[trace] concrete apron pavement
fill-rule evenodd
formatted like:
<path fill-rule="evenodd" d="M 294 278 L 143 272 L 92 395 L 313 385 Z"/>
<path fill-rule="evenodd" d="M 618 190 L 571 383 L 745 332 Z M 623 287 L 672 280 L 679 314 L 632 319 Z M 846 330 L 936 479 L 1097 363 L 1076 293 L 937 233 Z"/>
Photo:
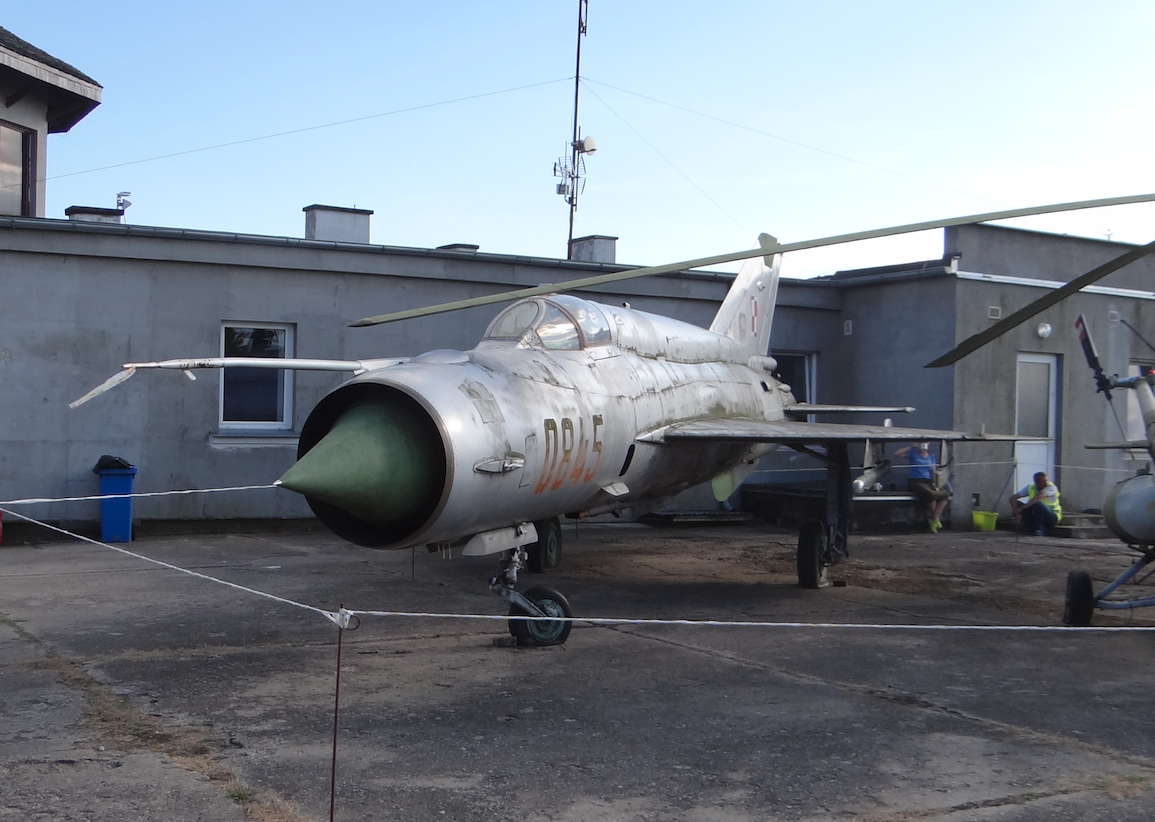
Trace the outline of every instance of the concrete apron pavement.
<path fill-rule="evenodd" d="M 1155 636 L 1149 633 L 1041 633 L 622 625 L 617 627 L 576 626 L 566 646 L 538 649 L 494 645 L 508 634 L 504 622 L 369 617 L 343 636 L 337 820 L 525 820 L 1024 820 L 1152 819 L 1155 758 L 1148 696 L 1155 679 Z M 328 818 L 337 628 L 317 614 L 185 575 L 87 544 L 0 546 L 0 820 L 319 820 Z M 1128 564 L 1128 550 L 1118 543 L 1020 538 L 999 532 L 854 537 L 852 559 L 831 572 L 846 586 L 805 592 L 793 584 L 793 534 L 758 524 L 724 527 L 566 526 L 564 569 L 522 581 L 558 587 L 581 616 L 776 622 L 1058 625 L 1067 570 L 1086 567 L 1101 585 Z M 496 560 L 360 549 L 314 532 L 151 538 L 123 546 L 166 562 L 321 608 L 497 614 L 505 610 L 485 589 Z"/>

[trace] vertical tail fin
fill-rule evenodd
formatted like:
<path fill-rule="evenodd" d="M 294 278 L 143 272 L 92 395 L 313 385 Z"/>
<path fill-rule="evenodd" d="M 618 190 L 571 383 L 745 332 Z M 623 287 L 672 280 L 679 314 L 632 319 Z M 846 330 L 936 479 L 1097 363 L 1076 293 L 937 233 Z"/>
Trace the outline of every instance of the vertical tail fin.
<path fill-rule="evenodd" d="M 744 263 L 711 324 L 710 330 L 728 337 L 743 345 L 748 356 L 765 356 L 767 352 L 779 278 L 781 254 L 768 253 L 764 256 L 750 259 Z M 759 242 L 762 249 L 770 253 L 778 242 L 768 234 L 760 234 Z"/>

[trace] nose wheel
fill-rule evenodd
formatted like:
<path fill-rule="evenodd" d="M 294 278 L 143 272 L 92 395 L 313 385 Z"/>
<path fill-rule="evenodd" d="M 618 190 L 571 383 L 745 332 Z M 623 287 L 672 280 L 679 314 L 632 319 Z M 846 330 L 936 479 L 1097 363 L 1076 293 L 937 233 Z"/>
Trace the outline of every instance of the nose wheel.
<path fill-rule="evenodd" d="M 528 616 L 527 612 L 516 603 L 510 607 L 509 633 L 518 640 L 519 645 L 546 646 L 563 644 L 569 636 L 573 624 L 567 619 L 572 617 L 572 611 L 567 600 L 561 593 L 547 586 L 533 586 L 521 595 L 531 602 L 546 616 L 566 618 L 558 620 L 532 620 L 515 618 Z"/>
<path fill-rule="evenodd" d="M 538 646 L 561 645 L 567 640 L 572 628 L 572 610 L 566 598 L 554 588 L 542 585 L 529 588 L 523 594 L 515 589 L 518 572 L 526 565 L 527 557 L 524 548 L 516 548 L 505 552 L 502 556 L 498 572 L 490 581 L 490 589 L 500 599 L 510 604 L 508 628 L 511 635 L 517 639 L 519 645 Z"/>

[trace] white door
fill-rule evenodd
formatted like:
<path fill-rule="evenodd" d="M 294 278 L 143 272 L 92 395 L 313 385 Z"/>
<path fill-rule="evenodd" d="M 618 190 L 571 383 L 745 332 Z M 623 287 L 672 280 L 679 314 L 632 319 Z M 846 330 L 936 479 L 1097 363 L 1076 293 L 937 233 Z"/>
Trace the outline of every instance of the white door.
<path fill-rule="evenodd" d="M 1016 491 L 1031 483 L 1036 472 L 1043 471 L 1054 480 L 1055 458 L 1054 438 L 1057 416 L 1057 355 L 1019 353 L 1017 365 L 1016 398 L 1016 435 L 1039 438 L 1016 442 L 1015 449 L 1016 470 L 1014 487 Z"/>

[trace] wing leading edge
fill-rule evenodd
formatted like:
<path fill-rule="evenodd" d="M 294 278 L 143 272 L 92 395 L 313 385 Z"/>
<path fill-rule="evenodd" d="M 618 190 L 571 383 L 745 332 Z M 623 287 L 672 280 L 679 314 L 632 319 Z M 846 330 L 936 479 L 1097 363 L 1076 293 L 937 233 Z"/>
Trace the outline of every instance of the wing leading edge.
<path fill-rule="evenodd" d="M 175 359 L 156 362 L 124 363 L 123 370 L 70 404 L 70 408 L 74 409 L 132 377 L 138 369 L 158 369 L 181 370 L 191 380 L 196 380 L 193 369 L 211 369 L 233 367 L 287 370 L 338 371 L 360 373 L 407 362 L 409 358 L 374 359 L 368 360 L 330 360 L 322 359 L 221 357 L 217 358 Z"/>
<path fill-rule="evenodd" d="M 638 437 L 639 441 L 651 443 L 702 441 L 796 444 L 820 444 L 833 441 L 856 442 L 869 440 L 873 442 L 930 440 L 955 442 L 962 441 L 1014 441 L 1022 438 L 1012 435 L 967 433 L 958 431 L 855 424 L 815 423 L 787 420 L 776 421 L 723 419 L 717 420 L 702 419 L 671 424 Z"/>

